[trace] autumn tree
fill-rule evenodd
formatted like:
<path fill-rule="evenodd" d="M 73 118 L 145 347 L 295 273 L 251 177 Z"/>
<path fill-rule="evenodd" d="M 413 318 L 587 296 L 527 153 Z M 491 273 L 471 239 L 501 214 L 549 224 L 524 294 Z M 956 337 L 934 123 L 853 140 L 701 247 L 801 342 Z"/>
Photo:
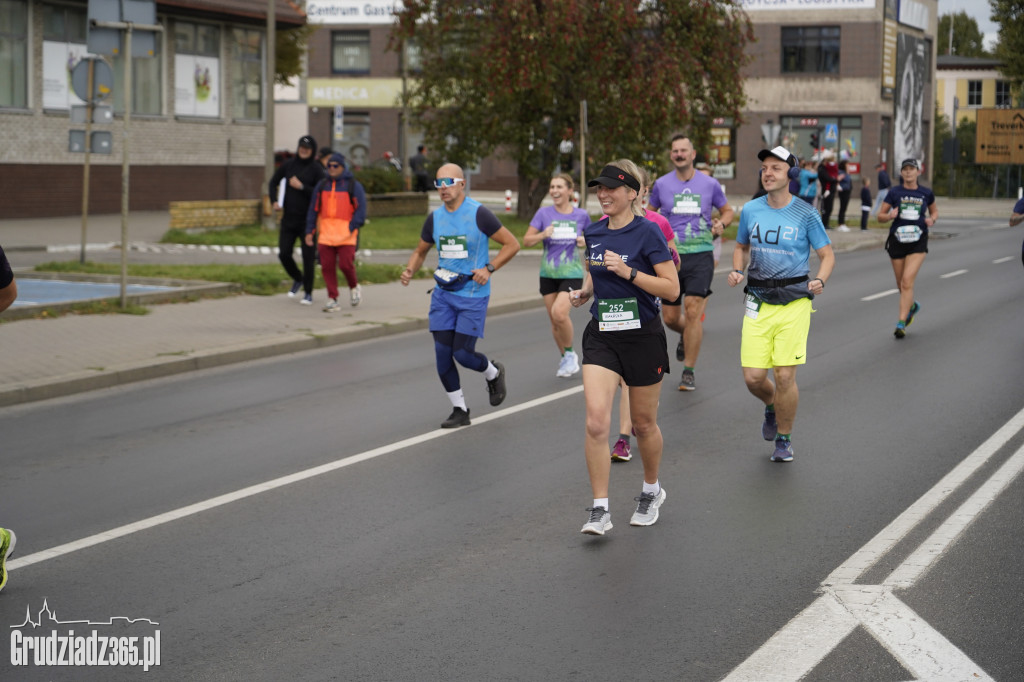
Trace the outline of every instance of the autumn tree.
<path fill-rule="evenodd" d="M 664 164 L 669 136 L 675 130 L 687 130 L 699 148 L 707 145 L 711 118 L 725 115 L 739 120 L 745 103 L 740 71 L 747 60 L 744 46 L 753 39 L 751 24 L 734 0 L 405 0 L 392 33 L 393 50 L 410 40 L 420 51 L 422 70 L 410 83 L 406 102 L 423 130 L 429 146 L 448 160 L 467 165 L 493 154 L 516 161 L 519 169 L 519 216 L 529 219 L 540 205 L 557 162 L 558 143 L 570 129 L 579 145 L 580 101 L 588 104 L 587 178 L 609 160 L 625 156 L 647 166 Z"/>
<path fill-rule="evenodd" d="M 942 55 L 952 54 L 956 56 L 969 57 L 983 57 L 988 56 L 984 48 L 984 37 L 975 19 L 971 17 L 963 10 L 955 14 L 943 14 L 939 20 L 937 40 L 937 54 Z M 949 50 L 950 38 L 950 22 L 952 22 L 952 51 Z"/>
<path fill-rule="evenodd" d="M 1003 75 L 1010 80 L 1011 88 L 1020 103 L 1024 89 L 1024 0 L 989 0 L 992 11 L 991 19 L 999 25 L 998 40 L 995 50 L 995 55 L 1002 63 L 1000 70 Z"/>

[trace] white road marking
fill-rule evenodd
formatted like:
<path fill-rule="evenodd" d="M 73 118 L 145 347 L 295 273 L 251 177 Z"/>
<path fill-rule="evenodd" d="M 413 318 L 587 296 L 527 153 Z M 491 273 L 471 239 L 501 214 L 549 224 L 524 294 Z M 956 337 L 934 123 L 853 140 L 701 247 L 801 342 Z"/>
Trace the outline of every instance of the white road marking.
<path fill-rule="evenodd" d="M 939 277 L 944 279 L 954 277 L 965 274 L 969 271 L 965 269 L 961 269 L 944 274 Z"/>
<path fill-rule="evenodd" d="M 992 261 L 993 264 L 998 264 L 1014 260 L 1017 258 L 1015 256 L 1010 256 L 1001 258 Z"/>
<path fill-rule="evenodd" d="M 822 595 L 787 624 L 725 678 L 729 682 L 770 682 L 776 680 L 797 680 L 809 673 L 859 625 L 863 626 L 917 679 L 940 680 L 992 680 L 981 668 L 892 594 L 892 589 L 910 587 L 1024 468 L 1023 446 L 891 574 L 882 585 L 857 585 L 853 583 L 964 483 L 1014 436 L 1024 428 L 1024 410 L 1021 410 L 919 499 L 822 582 Z"/>
<path fill-rule="evenodd" d="M 879 293 L 864 297 L 860 300 L 865 301 L 870 301 L 878 299 L 895 294 L 899 293 L 899 289 L 891 289 Z"/>
<path fill-rule="evenodd" d="M 54 547 L 7 561 L 7 569 L 13 570 L 66 555 L 87 548 L 209 510 L 227 504 L 319 476 L 356 464 L 455 433 L 574 395 L 583 391 L 582 384 L 577 386 L 509 407 L 481 417 L 473 417 L 471 426 L 454 429 L 437 429 L 393 443 L 225 494 Z"/>

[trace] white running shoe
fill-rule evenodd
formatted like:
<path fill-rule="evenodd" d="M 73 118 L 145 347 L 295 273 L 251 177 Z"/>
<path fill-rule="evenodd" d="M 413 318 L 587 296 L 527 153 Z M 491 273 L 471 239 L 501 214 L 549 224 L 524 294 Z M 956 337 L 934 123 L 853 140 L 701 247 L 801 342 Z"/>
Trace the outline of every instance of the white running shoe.
<path fill-rule="evenodd" d="M 361 285 L 356 284 L 358 285 L 354 288 L 350 289 L 350 303 L 353 308 L 359 305 L 361 301 Z"/>
<path fill-rule="evenodd" d="M 579 357 L 575 351 L 568 351 L 564 356 L 567 360 L 567 366 L 566 368 L 567 374 L 563 375 L 568 377 L 578 373 L 580 369 Z"/>
<path fill-rule="evenodd" d="M 840 226 L 839 224 L 838 230 L 842 232 L 849 232 L 850 228 L 846 225 L 845 224 L 841 224 Z"/>

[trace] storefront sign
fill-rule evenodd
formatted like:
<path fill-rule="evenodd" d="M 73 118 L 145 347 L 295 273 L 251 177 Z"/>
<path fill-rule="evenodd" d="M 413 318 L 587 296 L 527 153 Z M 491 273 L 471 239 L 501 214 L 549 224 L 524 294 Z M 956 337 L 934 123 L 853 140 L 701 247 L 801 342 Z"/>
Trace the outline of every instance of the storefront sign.
<path fill-rule="evenodd" d="M 876 0 L 741 0 L 741 6 L 746 11 L 771 10 L 836 10 L 859 9 L 875 9 Z"/>
<path fill-rule="evenodd" d="M 307 82 L 307 102 L 309 106 L 318 106 L 331 107 L 338 105 L 354 108 L 387 108 L 400 106 L 399 99 L 402 89 L 402 80 L 398 78 L 310 78 Z"/>
<path fill-rule="evenodd" d="M 308 0 L 306 6 L 307 22 L 311 24 L 390 24 L 395 22 L 394 12 L 400 9 L 400 3 L 395 0 Z"/>

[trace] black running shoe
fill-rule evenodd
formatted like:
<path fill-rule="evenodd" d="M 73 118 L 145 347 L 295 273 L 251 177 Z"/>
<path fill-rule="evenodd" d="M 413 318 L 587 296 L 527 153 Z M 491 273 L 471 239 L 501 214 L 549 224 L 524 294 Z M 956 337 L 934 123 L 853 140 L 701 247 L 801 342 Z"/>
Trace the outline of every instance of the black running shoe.
<path fill-rule="evenodd" d="M 498 370 L 498 375 L 492 380 L 487 380 L 487 390 L 490 395 L 489 399 L 492 406 L 498 406 L 503 402 L 506 396 L 506 385 L 505 381 L 506 373 L 505 369 L 502 363 L 493 360 L 494 365 Z"/>
<path fill-rule="evenodd" d="M 453 428 L 470 425 L 470 415 L 468 409 L 464 410 L 456 406 L 449 417 L 441 424 L 441 428 Z"/>
<path fill-rule="evenodd" d="M 678 362 L 683 362 L 685 358 L 684 340 L 681 334 L 676 350 L 676 358 Z"/>

